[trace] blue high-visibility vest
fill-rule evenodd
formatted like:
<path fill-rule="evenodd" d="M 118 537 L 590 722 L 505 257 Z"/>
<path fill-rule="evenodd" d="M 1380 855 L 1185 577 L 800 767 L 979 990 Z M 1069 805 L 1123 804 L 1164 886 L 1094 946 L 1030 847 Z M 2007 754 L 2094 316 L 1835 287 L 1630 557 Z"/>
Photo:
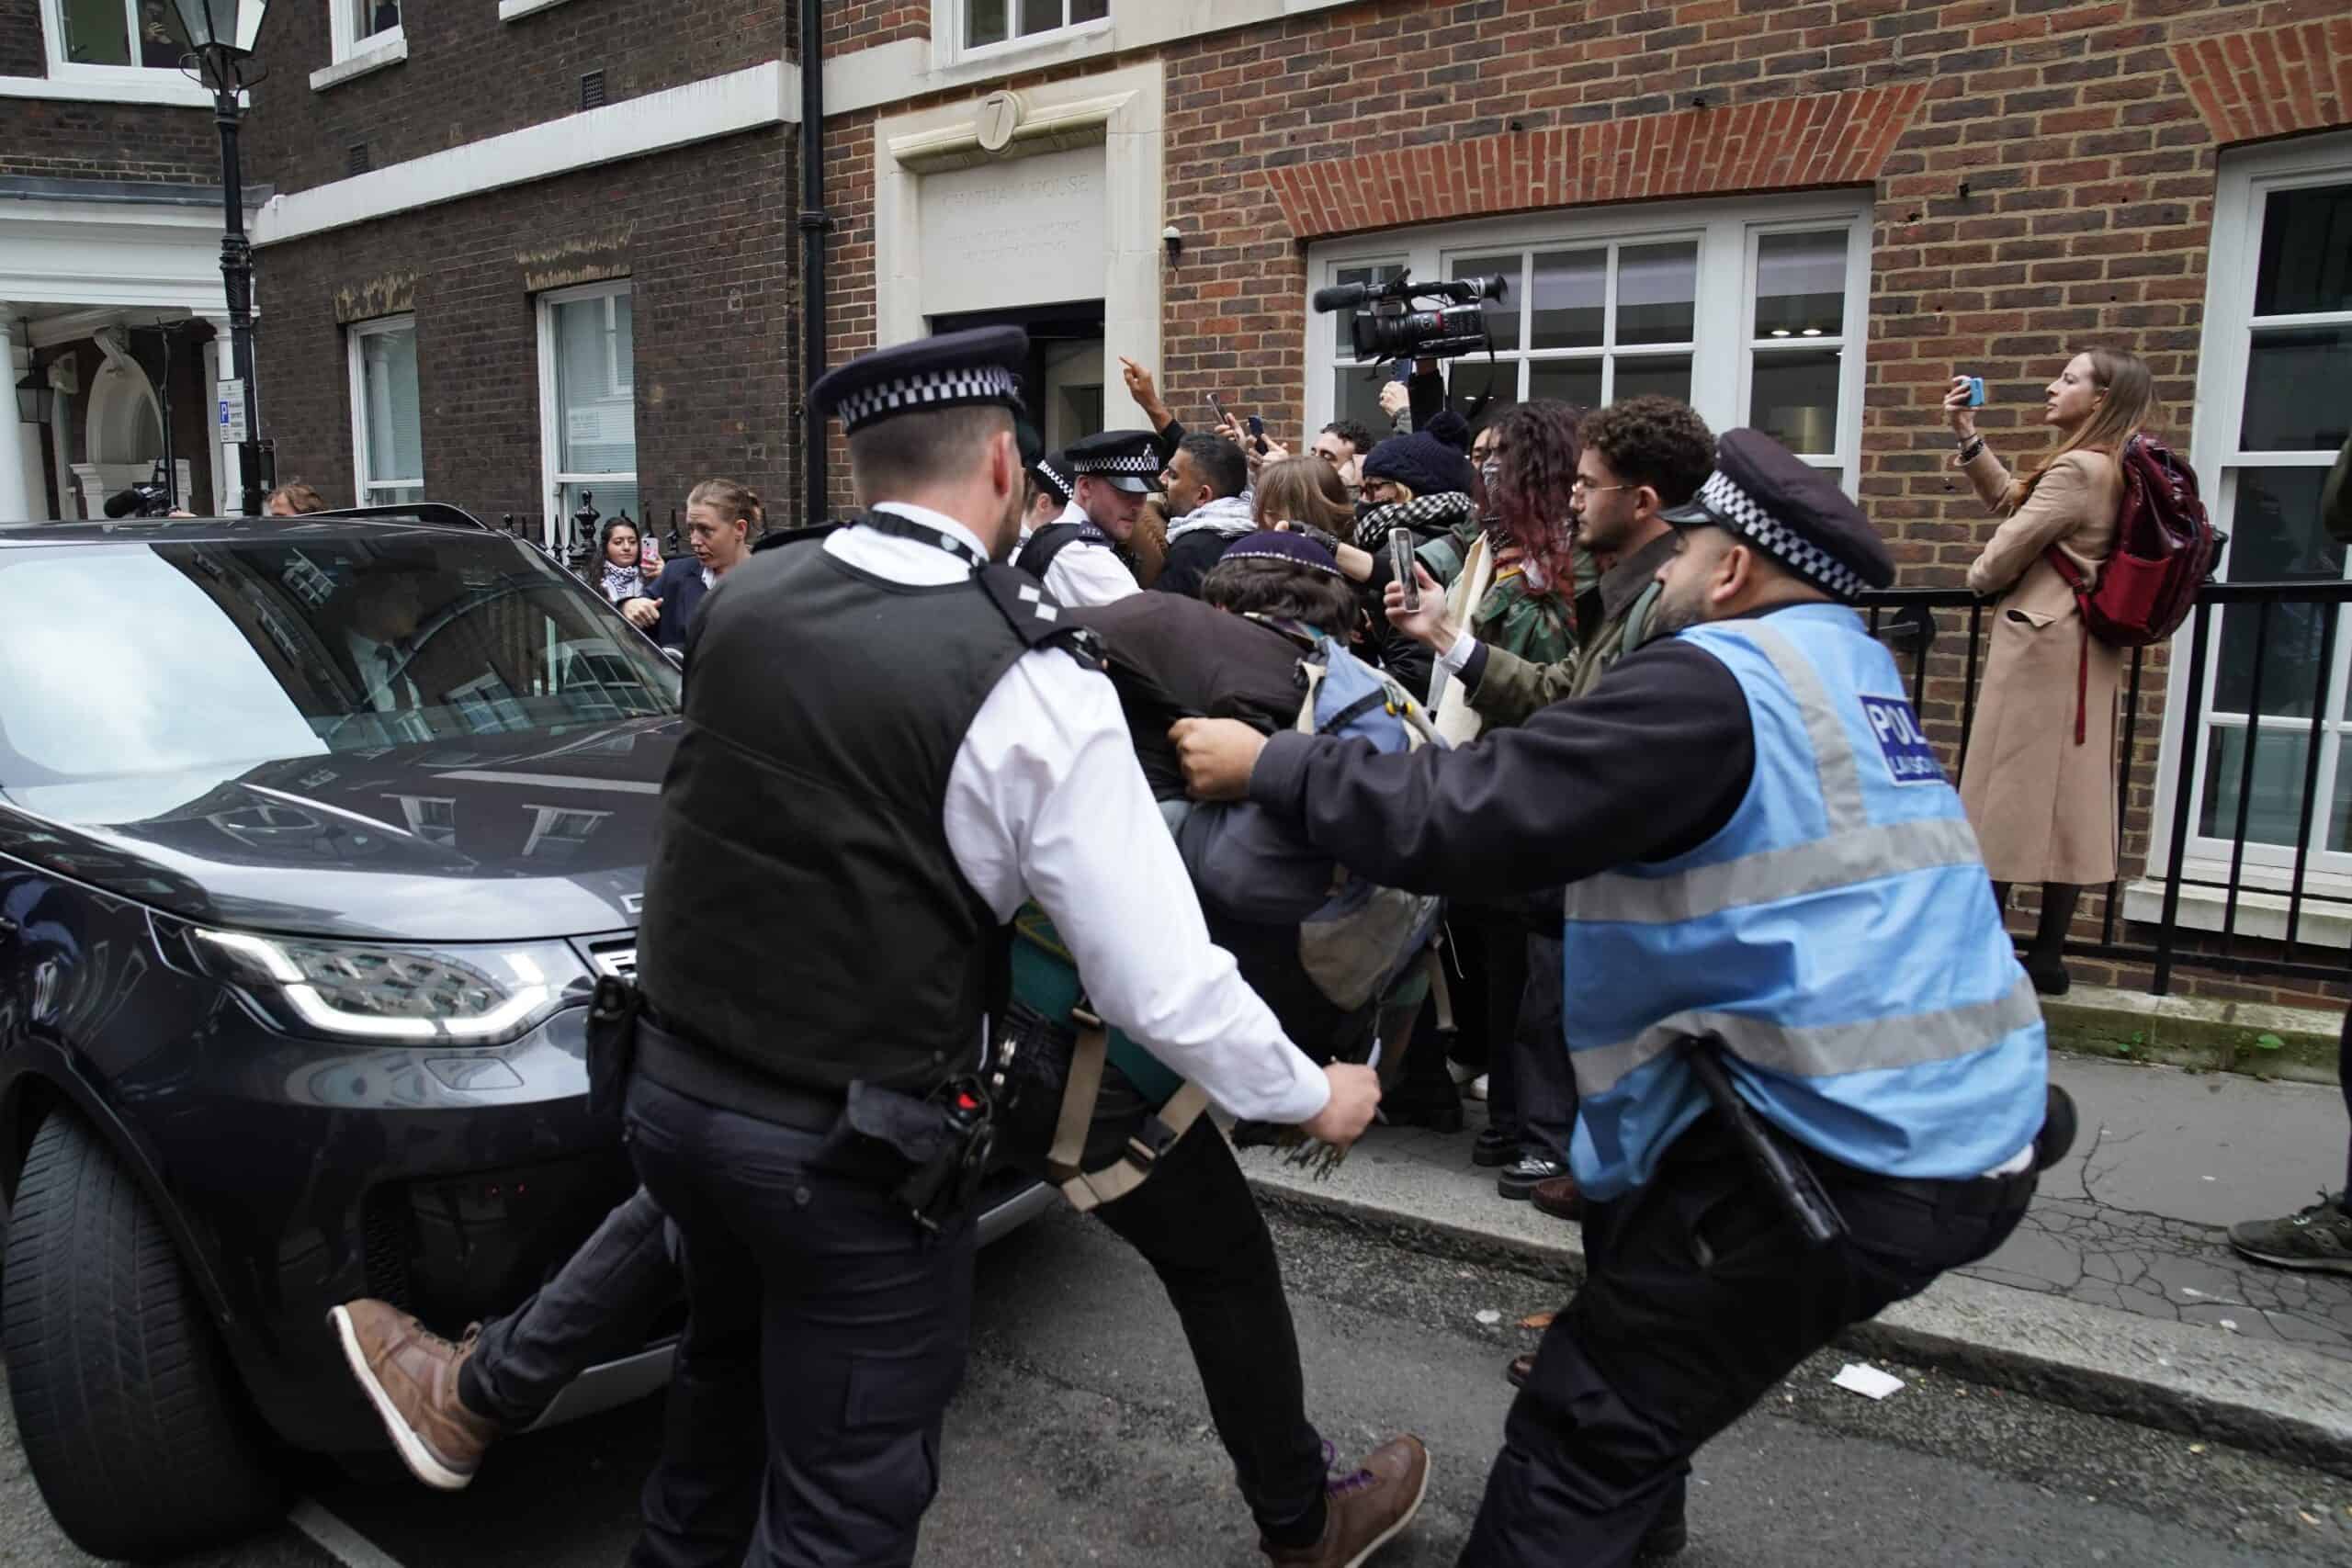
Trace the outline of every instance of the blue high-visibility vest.
<path fill-rule="evenodd" d="M 1977 1177 L 2015 1157 L 2038 1134 L 2046 1108 L 2046 1040 L 2038 1001 L 2002 926 L 1974 837 L 1911 708 L 1894 661 L 1849 608 L 1821 603 L 1693 627 L 1679 635 L 1720 660 L 1736 676 L 1750 706 L 1755 771 L 1734 817 L 1702 846 L 1667 861 L 1634 864 L 1569 886 L 1564 921 L 1565 1031 L 1581 1096 L 1571 1168 L 1589 1196 L 1608 1201 L 1646 1182 L 1663 1152 L 1707 1106 L 1683 1055 L 1690 1036 L 1720 1034 L 1735 1087 L 1770 1122 L 1804 1145 L 1862 1170 L 1911 1179 Z"/>

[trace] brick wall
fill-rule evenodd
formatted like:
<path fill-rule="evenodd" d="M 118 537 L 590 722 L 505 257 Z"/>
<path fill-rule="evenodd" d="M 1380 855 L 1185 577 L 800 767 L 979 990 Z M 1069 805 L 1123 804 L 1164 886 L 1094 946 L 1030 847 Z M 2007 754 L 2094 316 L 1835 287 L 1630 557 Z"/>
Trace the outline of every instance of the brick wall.
<path fill-rule="evenodd" d="M 413 4 L 404 7 L 407 61 L 315 93 L 307 79 L 333 57 L 327 6 L 315 3 L 273 6 L 261 48 L 273 77 L 256 97 L 247 139 L 252 167 L 288 193 L 346 176 L 351 146 L 366 144 L 371 166 L 379 167 L 579 112 L 582 74 L 602 69 L 607 103 L 615 103 L 779 58 L 790 6 L 780 0 L 577 0 L 509 22 L 500 22 L 493 4 Z"/>
<path fill-rule="evenodd" d="M 56 178 L 183 182 L 217 185 L 220 174 L 218 134 L 209 112 L 196 109 L 34 98 L 0 98 L 0 175 Z M 47 67 L 40 0 L 0 0 L 0 76 L 45 77 Z"/>
<path fill-rule="evenodd" d="M 271 247 L 259 254 L 266 316 L 259 344 L 265 431 L 277 440 L 281 478 L 303 477 L 341 503 L 354 492 L 346 348 L 338 313 L 379 313 L 388 302 L 415 310 L 426 491 L 495 521 L 503 513 L 535 519 L 544 513 L 534 282 L 555 284 L 617 271 L 633 278 L 637 457 L 643 505 L 663 527 L 695 480 L 718 473 L 743 480 L 775 504 L 794 492 L 791 378 L 797 355 L 789 132 L 757 131 Z"/>

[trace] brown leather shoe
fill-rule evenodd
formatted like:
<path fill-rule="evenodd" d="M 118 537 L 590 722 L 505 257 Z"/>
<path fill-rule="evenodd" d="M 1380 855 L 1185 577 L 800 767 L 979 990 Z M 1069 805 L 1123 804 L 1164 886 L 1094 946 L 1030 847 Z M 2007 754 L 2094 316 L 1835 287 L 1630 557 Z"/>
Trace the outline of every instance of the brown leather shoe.
<path fill-rule="evenodd" d="M 1582 1221 L 1586 1201 L 1573 1176 L 1561 1176 L 1539 1183 L 1532 1190 L 1532 1200 L 1535 1208 L 1545 1214 L 1566 1221 Z"/>
<path fill-rule="evenodd" d="M 1356 1472 L 1329 1482 L 1326 1492 L 1327 1521 L 1321 1540 L 1308 1546 L 1284 1549 L 1260 1541 L 1271 1562 L 1291 1568 L 1359 1568 L 1412 1522 L 1426 1495 L 1430 1471 L 1428 1450 L 1418 1437 L 1404 1435 L 1388 1440 L 1367 1456 Z"/>
<path fill-rule="evenodd" d="M 458 1395 L 458 1371 L 473 1348 L 473 1335 L 455 1344 L 431 1333 L 414 1318 L 379 1300 L 362 1299 L 332 1308 L 328 1314 L 351 1371 L 375 1406 L 402 1460 L 421 1482 L 441 1490 L 462 1490 L 474 1477 L 486 1447 L 497 1434 L 495 1423 L 465 1408 Z"/>

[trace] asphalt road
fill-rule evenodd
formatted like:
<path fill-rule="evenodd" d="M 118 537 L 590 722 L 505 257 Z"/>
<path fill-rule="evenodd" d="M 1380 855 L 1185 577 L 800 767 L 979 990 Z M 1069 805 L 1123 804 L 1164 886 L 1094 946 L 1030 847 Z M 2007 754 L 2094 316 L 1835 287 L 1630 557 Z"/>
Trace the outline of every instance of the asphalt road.
<path fill-rule="evenodd" d="M 1684 1568 L 1899 1568 L 1903 1565 L 2338 1563 L 2352 1561 L 2352 1483 L 2194 1439 L 2087 1416 L 1900 1366 L 1908 1386 L 1880 1404 L 1829 1386 L 1844 1358 L 1831 1353 L 1808 1365 L 1700 1457 Z M 1262 1562 L 1206 1416 L 1179 1329 L 1148 1271 L 1106 1231 L 1059 1213 L 985 1255 L 973 1369 L 949 1420 L 943 1493 L 925 1527 L 926 1568 L 1073 1568 L 1141 1563 L 1229 1568 Z M 1557 1286 L 1527 1273 L 1391 1250 L 1321 1220 L 1277 1216 L 1316 1418 L 1351 1453 L 1401 1427 L 1420 1431 L 1436 1455 L 1436 1479 L 1418 1526 L 1380 1561 L 1396 1568 L 1451 1565 L 1475 1508 L 1508 1400 L 1501 1365 L 1535 1337 L 1518 1320 L 1554 1303 Z M 445 1498 L 400 1479 L 325 1487 L 315 1504 L 353 1534 L 338 1558 L 290 1527 L 234 1551 L 191 1560 L 186 1568 L 602 1568 L 623 1562 L 635 1526 L 636 1491 L 660 1440 L 656 1401 L 497 1450 L 472 1490 Z M 9 1429 L 0 1432 L 0 1564 L 87 1565 L 51 1527 Z"/>

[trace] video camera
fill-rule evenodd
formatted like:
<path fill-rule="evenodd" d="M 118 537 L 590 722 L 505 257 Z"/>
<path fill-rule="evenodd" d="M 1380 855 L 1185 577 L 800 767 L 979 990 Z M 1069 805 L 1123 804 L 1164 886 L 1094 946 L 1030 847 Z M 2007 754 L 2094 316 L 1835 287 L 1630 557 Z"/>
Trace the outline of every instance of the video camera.
<path fill-rule="evenodd" d="M 1355 357 L 1363 361 L 1455 357 L 1494 348 L 1480 301 L 1504 299 L 1508 279 L 1496 276 L 1423 284 L 1414 282 L 1408 270 L 1383 284 L 1345 284 L 1316 290 L 1310 300 L 1317 314 L 1353 309 L 1351 324 Z M 1415 301 L 1445 302 L 1431 309 L 1413 309 Z"/>
<path fill-rule="evenodd" d="M 126 517 L 156 518 L 169 516 L 172 503 L 163 468 L 159 461 L 147 482 L 133 485 L 107 497 L 103 503 L 104 515 L 110 520 L 119 520 Z"/>

